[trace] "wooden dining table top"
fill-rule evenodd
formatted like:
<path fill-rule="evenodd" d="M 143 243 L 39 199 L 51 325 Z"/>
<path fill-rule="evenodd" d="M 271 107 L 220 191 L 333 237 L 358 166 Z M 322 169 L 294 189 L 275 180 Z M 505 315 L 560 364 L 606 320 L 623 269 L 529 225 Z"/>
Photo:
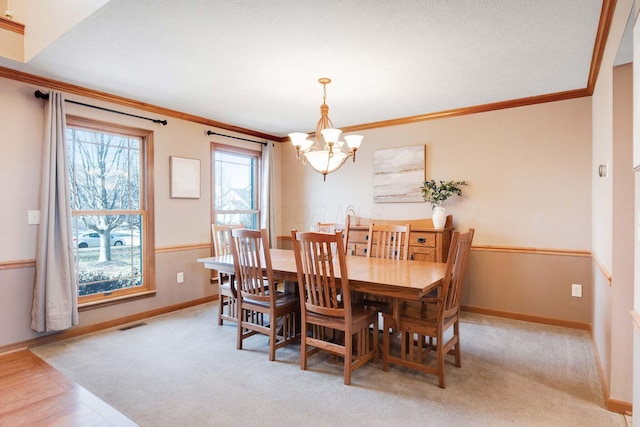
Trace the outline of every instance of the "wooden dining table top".
<path fill-rule="evenodd" d="M 404 299 L 419 299 L 441 284 L 447 263 L 406 260 L 395 260 L 357 256 L 346 256 L 347 272 L 351 289 L 365 293 Z M 294 253 L 292 250 L 280 249 L 270 249 L 273 273 L 276 279 L 297 282 L 297 271 Z M 221 256 L 197 259 L 207 268 L 230 273 L 234 273 L 233 255 L 223 255 Z"/>

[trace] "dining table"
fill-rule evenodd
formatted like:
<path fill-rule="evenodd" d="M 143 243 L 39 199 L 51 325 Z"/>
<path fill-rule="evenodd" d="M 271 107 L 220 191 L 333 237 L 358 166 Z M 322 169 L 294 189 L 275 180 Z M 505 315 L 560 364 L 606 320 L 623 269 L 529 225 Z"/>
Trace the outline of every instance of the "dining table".
<path fill-rule="evenodd" d="M 445 273 L 446 263 L 414 260 L 398 260 L 346 255 L 347 273 L 351 290 L 367 294 L 388 297 L 392 299 L 394 315 L 398 313 L 398 304 L 401 299 L 418 300 L 437 288 L 442 282 Z M 271 249 L 270 254 L 274 279 L 291 283 L 297 283 L 297 268 L 293 250 L 283 249 Z M 226 255 L 197 259 L 197 262 L 203 263 L 205 268 L 233 274 L 235 271 L 233 255 Z"/>

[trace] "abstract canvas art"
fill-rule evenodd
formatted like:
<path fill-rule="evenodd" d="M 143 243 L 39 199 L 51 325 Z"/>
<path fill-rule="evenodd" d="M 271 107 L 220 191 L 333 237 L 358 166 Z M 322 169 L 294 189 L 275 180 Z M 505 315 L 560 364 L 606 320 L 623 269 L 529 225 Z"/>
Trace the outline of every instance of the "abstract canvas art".
<path fill-rule="evenodd" d="M 424 202 L 422 197 L 421 188 L 425 179 L 426 146 L 414 146 L 377 150 L 373 151 L 373 203 L 414 202 Z"/>

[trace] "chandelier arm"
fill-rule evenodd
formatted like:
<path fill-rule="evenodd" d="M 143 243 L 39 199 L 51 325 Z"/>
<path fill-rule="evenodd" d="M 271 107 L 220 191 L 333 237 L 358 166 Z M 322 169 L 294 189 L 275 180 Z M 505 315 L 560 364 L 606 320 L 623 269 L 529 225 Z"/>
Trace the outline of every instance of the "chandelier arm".
<path fill-rule="evenodd" d="M 296 154 L 303 164 L 308 164 L 316 171 L 322 174 L 325 182 L 327 174 L 331 173 L 339 169 L 346 161 L 350 156 L 355 163 L 356 151 L 363 136 L 355 135 L 344 136 L 346 143 L 339 140 L 341 129 L 336 129 L 332 121 L 329 117 L 329 107 L 326 102 L 326 85 L 332 81 L 328 78 L 322 78 L 318 80 L 323 86 L 323 101 L 320 107 L 321 116 L 316 126 L 315 133 L 312 137 L 307 139 L 307 134 L 293 133 L 289 135 L 293 144 L 296 148 Z M 332 130 L 324 133 L 328 129 Z M 303 149 L 300 147 L 308 147 Z"/>

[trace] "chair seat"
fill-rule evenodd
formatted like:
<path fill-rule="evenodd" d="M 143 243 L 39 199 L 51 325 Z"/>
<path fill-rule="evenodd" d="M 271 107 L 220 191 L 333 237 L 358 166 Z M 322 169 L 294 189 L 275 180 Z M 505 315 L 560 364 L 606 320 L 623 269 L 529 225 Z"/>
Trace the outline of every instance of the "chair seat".
<path fill-rule="evenodd" d="M 307 311 L 306 319 L 308 323 L 316 324 L 320 324 L 336 330 L 345 331 L 346 325 L 344 322 L 344 318 L 325 315 Z M 352 328 L 362 327 L 376 321 L 378 313 L 376 310 L 368 309 L 358 305 L 352 305 Z"/>
<path fill-rule="evenodd" d="M 435 299 L 428 301 L 403 301 L 400 307 L 399 315 L 400 321 L 400 329 L 407 329 L 408 326 L 411 330 L 427 335 L 432 335 L 436 333 L 438 318 L 438 306 Z M 445 329 L 458 318 L 457 314 L 445 318 L 442 325 Z M 394 316 L 389 310 L 382 315 L 392 317 Z"/>
<path fill-rule="evenodd" d="M 299 304 L 299 297 L 293 293 L 276 292 L 276 301 L 275 303 L 278 308 L 290 305 L 291 304 Z M 268 301 L 263 301 L 251 299 L 250 297 L 245 296 L 243 300 L 243 305 L 251 305 L 263 307 L 268 308 L 270 304 Z"/>

